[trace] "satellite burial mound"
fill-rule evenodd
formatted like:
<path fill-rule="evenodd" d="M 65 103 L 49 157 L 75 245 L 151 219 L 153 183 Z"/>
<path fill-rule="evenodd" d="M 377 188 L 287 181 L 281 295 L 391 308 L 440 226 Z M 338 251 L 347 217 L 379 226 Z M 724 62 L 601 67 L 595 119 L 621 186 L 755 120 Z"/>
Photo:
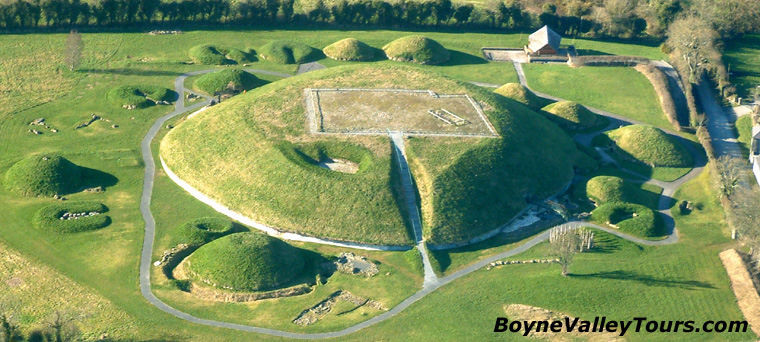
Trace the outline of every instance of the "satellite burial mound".
<path fill-rule="evenodd" d="M 423 64 L 442 64 L 449 60 L 450 55 L 449 51 L 436 41 L 422 36 L 407 36 L 395 40 L 383 47 L 383 49 L 388 59 L 397 61 L 418 63 Z"/>
<path fill-rule="evenodd" d="M 324 54 L 329 58 L 336 60 L 347 61 L 369 61 L 375 58 L 375 48 L 372 47 L 354 38 L 347 38 L 329 45 L 323 49 Z"/>
<path fill-rule="evenodd" d="M 79 187 L 82 179 L 82 172 L 81 168 L 65 158 L 58 155 L 50 154 L 36 155 L 30 156 L 16 163 L 7 171 L 4 181 L 5 188 L 10 192 L 18 195 L 30 197 L 41 196 L 49 196 L 60 195 L 75 192 Z"/>
<path fill-rule="evenodd" d="M 540 114 L 471 85 L 419 69 L 395 65 L 375 66 L 356 65 L 316 71 L 283 80 L 258 88 L 208 109 L 170 131 L 161 143 L 161 157 L 167 168 L 200 193 L 235 212 L 280 231 L 334 240 L 383 245 L 411 245 L 413 236 L 406 224 L 406 212 L 398 167 L 387 135 L 310 134 L 306 104 L 310 89 L 425 89 L 440 94 L 456 94 L 469 96 L 483 112 L 480 123 L 492 125 L 496 134 L 488 137 L 430 136 L 409 138 L 406 146 L 410 163 L 421 197 L 425 239 L 431 244 L 440 244 L 465 241 L 501 227 L 527 205 L 527 200 L 545 198 L 564 188 L 573 176 L 573 167 L 583 156 L 564 132 Z M 427 112 L 442 109 L 428 106 L 433 95 L 426 93 L 424 98 L 409 97 L 403 114 L 378 102 L 371 107 L 397 116 L 398 121 L 373 116 L 371 111 L 355 110 L 356 115 L 365 117 L 363 124 L 380 129 L 399 122 L 428 120 L 431 125 L 442 124 L 441 119 Z M 356 173 L 339 172 L 320 166 L 330 160 L 341 160 L 357 166 Z M 375 101 L 369 96 L 350 99 L 359 110 L 364 100 Z M 476 124 L 474 119 L 457 127 L 463 127 Z M 398 106 L 398 101 L 389 101 L 387 106 Z"/>
<path fill-rule="evenodd" d="M 647 125 L 630 125 L 605 133 L 608 137 L 614 141 L 618 152 L 624 155 L 624 157 L 652 166 L 673 167 L 690 167 L 693 163 L 693 159 L 691 155 L 681 142 L 657 128 Z"/>
<path fill-rule="evenodd" d="M 305 261 L 299 250 L 283 241 L 261 233 L 238 233 L 223 237 L 206 244 L 190 255 L 186 261 L 185 269 L 192 280 L 201 282 L 218 288 L 236 291 L 252 291 L 269 290 L 284 284 L 300 275 L 304 269 Z"/>
<path fill-rule="evenodd" d="M 517 83 L 507 83 L 494 90 L 494 92 L 511 99 L 524 104 L 532 109 L 537 111 L 551 102 L 551 101 L 540 97 L 535 94 L 529 89 L 522 85 Z"/>

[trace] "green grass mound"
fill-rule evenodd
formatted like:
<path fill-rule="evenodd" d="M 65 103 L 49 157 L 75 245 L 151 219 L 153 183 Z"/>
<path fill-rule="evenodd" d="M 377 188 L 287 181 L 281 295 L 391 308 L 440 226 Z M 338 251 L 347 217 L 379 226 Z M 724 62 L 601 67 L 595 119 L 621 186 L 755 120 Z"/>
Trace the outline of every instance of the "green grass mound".
<path fill-rule="evenodd" d="M 403 191 L 395 156 L 387 136 L 310 135 L 306 129 L 304 88 L 381 88 L 430 89 L 440 94 L 468 94 L 485 105 L 485 114 L 498 133 L 499 138 L 411 137 L 406 144 L 412 170 L 420 188 L 426 240 L 433 244 L 453 243 L 474 238 L 501 226 L 522 210 L 530 199 L 544 199 L 564 188 L 573 177 L 573 169 L 584 156 L 564 131 L 540 114 L 481 88 L 417 68 L 396 64 L 367 65 L 363 64 L 319 70 L 275 82 L 235 97 L 195 116 L 172 129 L 161 142 L 160 153 L 168 167 L 187 183 L 229 208 L 279 230 L 335 240 L 388 245 L 412 245 L 412 233 L 406 225 Z M 318 164 L 329 159 L 342 159 L 358 164 L 358 173 L 345 173 L 326 169 Z"/>
<path fill-rule="evenodd" d="M 236 69 L 225 69 L 216 72 L 205 74 L 200 77 L 193 83 L 193 87 L 198 90 L 210 94 L 215 94 L 216 92 L 227 91 L 236 91 L 249 90 L 261 85 L 262 81 L 254 75 L 245 71 Z"/>
<path fill-rule="evenodd" d="M 30 156 L 14 164 L 7 172 L 4 179 L 5 189 L 14 194 L 28 197 L 61 195 L 77 191 L 79 189 L 82 179 L 82 172 L 81 168 L 65 158 L 54 154 L 37 155 Z"/>
<path fill-rule="evenodd" d="M 41 209 L 36 212 L 32 221 L 34 226 L 39 229 L 46 231 L 58 233 L 75 233 L 94 230 L 108 226 L 111 222 L 110 217 L 104 214 L 109 210 L 102 204 L 96 202 L 80 201 L 69 201 L 48 206 Z"/>
<path fill-rule="evenodd" d="M 168 100 L 169 90 L 163 87 L 150 85 L 124 85 L 110 90 L 107 94 L 107 98 L 113 103 L 119 107 L 144 108 L 154 105 L 158 101 L 164 101 Z"/>
<path fill-rule="evenodd" d="M 259 48 L 259 54 L 263 59 L 282 64 L 300 64 L 310 62 L 318 59 L 322 56 L 319 50 L 298 42 L 278 40 L 266 44 Z"/>
<path fill-rule="evenodd" d="M 184 243 L 192 245 L 201 245 L 212 241 L 215 239 L 233 232 L 235 227 L 233 222 L 227 219 L 219 218 L 210 218 L 206 217 L 192 220 L 177 227 L 175 232 L 181 243 Z"/>
<path fill-rule="evenodd" d="M 290 281 L 301 274 L 304 268 L 305 261 L 299 250 L 283 241 L 261 233 L 239 233 L 226 236 L 213 241 L 203 246 L 188 257 L 187 262 L 187 269 L 191 279 L 211 285 L 215 287 L 237 291 L 249 291 L 268 290 L 274 288 Z"/>
<path fill-rule="evenodd" d="M 689 167 L 693 165 L 693 158 L 686 148 L 675 138 L 652 126 L 646 125 L 630 125 L 606 133 L 607 136 L 614 141 L 618 151 L 625 157 L 655 167 L 661 166 L 666 167 Z"/>
<path fill-rule="evenodd" d="M 253 62 L 255 59 L 251 54 L 238 49 L 234 49 L 210 45 L 199 45 L 190 49 L 188 54 L 195 64 L 214 65 L 239 64 Z"/>
<path fill-rule="evenodd" d="M 507 83 L 496 89 L 493 91 L 496 93 L 526 105 L 532 109 L 537 111 L 546 106 L 550 101 L 542 98 L 534 94 L 532 91 L 518 83 Z"/>
<path fill-rule="evenodd" d="M 597 208 L 592 212 L 591 219 L 596 222 L 608 224 L 618 228 L 620 231 L 633 236 L 644 238 L 658 237 L 666 235 L 661 218 L 658 217 L 656 212 L 651 209 L 641 205 L 621 202 L 611 202 L 603 205 Z"/>
<path fill-rule="evenodd" d="M 375 58 L 375 49 L 364 43 L 354 38 L 346 38 L 330 45 L 323 49 L 324 54 L 331 59 L 345 61 L 369 61 Z"/>
<path fill-rule="evenodd" d="M 602 204 L 612 202 L 629 202 L 634 197 L 637 190 L 632 184 L 618 177 L 610 176 L 596 176 L 589 180 L 586 185 L 586 196 L 598 204 Z"/>
<path fill-rule="evenodd" d="M 399 61 L 426 64 L 442 64 L 449 60 L 451 53 L 435 40 L 421 36 L 413 35 L 399 38 L 384 46 L 383 49 L 388 59 Z"/>
<path fill-rule="evenodd" d="M 585 107 L 573 101 L 561 101 L 548 105 L 542 109 L 546 112 L 552 114 L 551 119 L 561 125 L 560 126 L 572 129 L 585 129 L 593 127 L 598 124 L 599 121 L 596 115 Z"/>

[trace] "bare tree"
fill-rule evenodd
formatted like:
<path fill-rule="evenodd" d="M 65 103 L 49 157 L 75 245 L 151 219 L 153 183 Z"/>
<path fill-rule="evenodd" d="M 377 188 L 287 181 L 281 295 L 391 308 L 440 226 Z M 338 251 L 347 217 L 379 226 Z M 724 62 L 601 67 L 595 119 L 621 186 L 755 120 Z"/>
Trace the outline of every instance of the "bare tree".
<path fill-rule="evenodd" d="M 733 196 L 731 212 L 730 216 L 732 224 L 736 229 L 740 239 L 750 248 L 750 256 L 753 270 L 760 274 L 760 209 L 760 190 L 748 186 L 737 189 Z"/>
<path fill-rule="evenodd" d="M 84 45 L 82 39 L 81 34 L 75 30 L 72 29 L 69 34 L 66 41 L 65 50 L 65 61 L 70 70 L 73 71 L 80 65 L 83 47 Z"/>
<path fill-rule="evenodd" d="M 47 328 L 51 337 L 51 342 L 67 342 L 76 341 L 76 340 L 80 334 L 80 332 L 75 322 L 80 318 L 77 315 L 70 312 L 66 312 L 56 311 L 50 319 L 46 322 Z"/>
<path fill-rule="evenodd" d="M 552 254 L 557 258 L 562 269 L 562 275 L 566 277 L 569 273 L 569 268 L 576 253 L 580 253 L 581 241 L 580 236 L 571 228 L 565 225 L 553 228 L 550 232 L 550 243 Z"/>
<path fill-rule="evenodd" d="M 720 63 L 720 56 L 715 45 L 718 37 L 717 32 L 704 19 L 694 16 L 687 16 L 676 20 L 669 26 L 667 34 L 668 38 L 666 44 L 672 48 L 675 55 L 678 60 L 674 61 L 681 72 L 687 75 L 690 83 L 698 83 L 704 71 L 706 71 L 711 62 Z"/>
<path fill-rule="evenodd" d="M 718 185 L 722 196 L 730 197 L 741 184 L 744 176 L 747 170 L 747 164 L 745 160 L 730 156 L 725 155 L 718 158 L 715 164 L 715 168 L 717 173 Z"/>

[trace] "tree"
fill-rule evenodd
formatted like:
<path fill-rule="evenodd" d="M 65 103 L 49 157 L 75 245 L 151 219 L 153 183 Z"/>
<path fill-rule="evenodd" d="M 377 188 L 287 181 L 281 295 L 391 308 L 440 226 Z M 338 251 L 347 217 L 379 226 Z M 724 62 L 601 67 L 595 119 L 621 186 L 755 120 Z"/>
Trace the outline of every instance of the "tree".
<path fill-rule="evenodd" d="M 456 7 L 453 17 L 456 21 L 457 25 L 461 25 L 468 22 L 473 11 L 475 7 L 471 4 L 466 4 Z"/>
<path fill-rule="evenodd" d="M 580 237 L 577 233 L 567 226 L 560 226 L 550 230 L 550 243 L 552 254 L 557 258 L 562 269 L 562 275 L 566 277 L 569 273 L 569 268 L 576 253 L 580 252 L 581 245 L 581 241 Z"/>
<path fill-rule="evenodd" d="M 4 312 L 0 312 L 0 342 L 18 342 L 22 341 L 22 337 L 21 333 L 20 328 L 12 319 L 8 313 Z"/>
<path fill-rule="evenodd" d="M 76 341 L 80 333 L 78 328 L 75 323 L 79 319 L 76 315 L 68 312 L 64 313 L 65 312 L 56 311 L 50 319 L 46 323 L 51 342 L 71 342 Z"/>
<path fill-rule="evenodd" d="M 715 44 L 718 35 L 709 24 L 702 19 L 695 16 L 689 16 L 675 20 L 670 26 L 667 33 L 668 37 L 666 44 L 671 47 L 677 59 L 676 64 L 682 73 L 685 73 L 691 83 L 698 83 L 704 71 L 708 69 L 709 63 L 721 60 Z"/>
<path fill-rule="evenodd" d="M 80 65 L 83 46 L 82 38 L 80 33 L 75 30 L 71 30 L 67 38 L 65 46 L 65 61 L 70 70 L 73 71 Z"/>
<path fill-rule="evenodd" d="M 747 186 L 737 189 L 732 199 L 732 206 L 729 217 L 733 227 L 737 232 L 739 237 L 746 245 L 750 247 L 750 257 L 753 271 L 760 274 L 760 211 L 757 210 L 760 208 L 760 190 Z"/>
<path fill-rule="evenodd" d="M 721 196 L 730 197 L 739 186 L 747 169 L 746 162 L 742 159 L 730 156 L 721 156 L 716 161 L 715 166 L 718 178 L 718 186 L 721 192 Z"/>

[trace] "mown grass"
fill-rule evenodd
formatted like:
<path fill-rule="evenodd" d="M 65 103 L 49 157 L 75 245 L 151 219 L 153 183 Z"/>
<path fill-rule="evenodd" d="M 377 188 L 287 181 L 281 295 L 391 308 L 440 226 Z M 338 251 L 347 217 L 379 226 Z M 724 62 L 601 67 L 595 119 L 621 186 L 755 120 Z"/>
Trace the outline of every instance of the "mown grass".
<path fill-rule="evenodd" d="M 738 95 L 746 99 L 752 99 L 752 90 L 760 86 L 760 34 L 749 34 L 728 42 L 723 57 L 724 62 L 730 70 L 731 73 L 730 82 L 737 87 L 737 91 Z"/>
<path fill-rule="evenodd" d="M 739 117 L 735 123 L 735 129 L 738 142 L 744 156 L 749 157 L 749 150 L 751 146 L 752 134 L 752 119 L 750 115 Z"/>
<path fill-rule="evenodd" d="M 653 87 L 645 77 L 632 68 L 620 67 L 589 67 L 571 68 L 565 65 L 548 64 L 544 65 L 526 63 L 523 67 L 530 87 L 537 91 L 617 114 L 662 128 L 670 129 L 672 127 L 667 120 Z"/>

